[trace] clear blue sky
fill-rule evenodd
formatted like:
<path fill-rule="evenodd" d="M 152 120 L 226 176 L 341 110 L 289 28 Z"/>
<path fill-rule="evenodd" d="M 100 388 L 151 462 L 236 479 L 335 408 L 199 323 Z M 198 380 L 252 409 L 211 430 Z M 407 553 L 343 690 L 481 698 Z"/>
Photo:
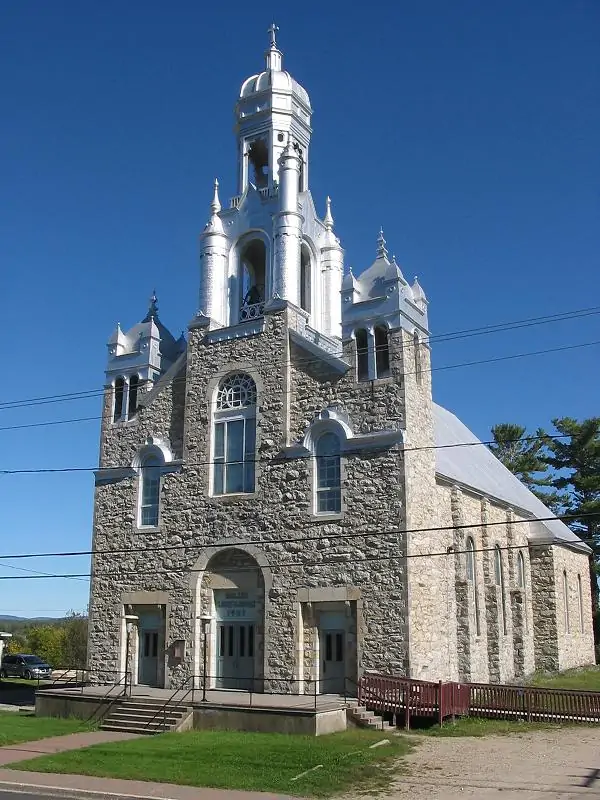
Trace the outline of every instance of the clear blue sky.
<path fill-rule="evenodd" d="M 150 291 L 156 286 L 162 319 L 177 336 L 196 311 L 198 280 L 198 235 L 205 224 L 213 179 L 218 174 L 224 200 L 235 192 L 234 105 L 242 79 L 262 68 L 267 26 L 276 19 L 285 67 L 309 90 L 314 110 L 310 185 L 319 209 L 328 193 L 348 264 L 360 271 L 372 261 L 379 225 L 408 277 L 418 274 L 430 300 L 430 321 L 433 334 L 600 305 L 598 246 L 600 6 L 596 0 L 476 0 L 367 3 L 352 12 L 346 3 L 199 3 L 188 0 L 85 3 L 74 0 L 4 2 L 0 30 L 0 246 L 4 399 L 13 400 L 102 387 L 107 340 L 117 320 L 128 327 L 144 316 Z M 583 417 L 598 414 L 599 346 L 519 360 L 434 372 L 434 398 L 454 411 L 483 439 L 496 421 L 516 421 L 535 428 L 562 414 Z M 92 522 L 93 477 L 85 474 L 0 476 L 0 533 L 3 553 L 88 549 Z M 99 424 L 90 421 L 0 432 L 0 468 L 93 467 L 97 462 Z M 600 315 L 567 322 L 437 344 L 433 350 L 434 367 L 600 339 Z M 0 580 L 0 613 L 83 610 L 88 600 L 85 580 Z M 100 415 L 100 399 L 0 411 L 0 427 Z M 11 561 L 18 567 L 53 572 L 86 572 L 87 558 Z M 0 576 L 20 574 L 3 566 Z"/>

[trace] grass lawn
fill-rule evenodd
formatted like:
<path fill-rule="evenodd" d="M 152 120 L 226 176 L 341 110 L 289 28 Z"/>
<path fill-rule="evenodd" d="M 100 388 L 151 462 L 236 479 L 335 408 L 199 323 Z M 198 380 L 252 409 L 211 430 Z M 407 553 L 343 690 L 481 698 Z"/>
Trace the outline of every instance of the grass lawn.
<path fill-rule="evenodd" d="M 383 789 L 393 775 L 394 760 L 408 752 L 412 745 L 404 737 L 390 736 L 390 744 L 371 749 L 370 745 L 386 737 L 380 733 L 354 729 L 326 736 L 312 737 L 278 734 L 225 731 L 197 731 L 164 734 L 116 743 L 112 743 L 16 763 L 14 769 L 42 772 L 70 773 L 228 789 L 250 790 L 306 796 L 326 796 L 353 789 Z M 323 766 L 294 781 L 293 777 L 318 765 Z"/>
<path fill-rule="evenodd" d="M 90 726 L 81 720 L 44 717 L 38 717 L 27 715 L 21 715 L 15 712 L 0 713 L 0 746 L 9 745 L 77 732 L 84 730 L 92 730 Z"/>
<path fill-rule="evenodd" d="M 575 669 L 552 675 L 534 675 L 529 682 L 532 686 L 592 691 L 596 691 L 600 692 L 600 667 L 591 667 L 584 669 Z"/>
<path fill-rule="evenodd" d="M 506 720 L 486 719 L 471 717 L 457 718 L 455 724 L 450 721 L 445 721 L 443 727 L 437 725 L 412 731 L 416 734 L 433 737 L 452 737 L 479 736 L 519 733 L 525 733 L 538 730 L 556 730 L 564 726 L 547 723 L 530 723 Z"/>

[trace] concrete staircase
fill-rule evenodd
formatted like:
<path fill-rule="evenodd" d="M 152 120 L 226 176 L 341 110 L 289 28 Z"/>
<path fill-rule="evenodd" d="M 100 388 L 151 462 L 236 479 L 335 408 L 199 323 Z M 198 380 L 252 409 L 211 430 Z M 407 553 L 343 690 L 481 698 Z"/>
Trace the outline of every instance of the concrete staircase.
<path fill-rule="evenodd" d="M 395 727 L 383 719 L 383 717 L 376 714 L 372 711 L 367 710 L 365 706 L 355 706 L 347 708 L 347 713 L 351 721 L 358 726 L 374 730 L 391 732 L 396 731 Z"/>
<path fill-rule="evenodd" d="M 188 726 L 185 724 L 191 721 L 193 708 L 172 703 L 164 704 L 127 699 L 111 708 L 100 724 L 101 730 L 116 731 L 149 735 L 171 731 L 176 731 Z"/>

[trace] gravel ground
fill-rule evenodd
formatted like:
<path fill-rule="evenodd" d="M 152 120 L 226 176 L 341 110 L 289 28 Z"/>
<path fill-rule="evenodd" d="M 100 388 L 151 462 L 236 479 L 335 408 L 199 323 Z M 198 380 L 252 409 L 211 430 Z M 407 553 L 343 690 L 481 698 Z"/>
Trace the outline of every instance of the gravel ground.
<path fill-rule="evenodd" d="M 420 737 L 418 745 L 405 762 L 408 772 L 396 778 L 386 797 L 390 800 L 397 798 L 416 800 L 468 800 L 495 798 L 506 800 L 569 800 L 583 797 L 600 799 L 600 730 L 580 727 L 553 731 L 545 731 L 499 736 L 452 738 L 434 738 Z"/>

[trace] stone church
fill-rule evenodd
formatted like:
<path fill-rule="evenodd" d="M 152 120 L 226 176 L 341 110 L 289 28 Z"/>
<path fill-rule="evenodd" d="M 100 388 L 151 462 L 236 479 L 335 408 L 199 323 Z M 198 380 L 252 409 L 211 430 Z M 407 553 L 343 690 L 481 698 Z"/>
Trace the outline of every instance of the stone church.
<path fill-rule="evenodd" d="M 136 684 L 175 688 L 187 679 L 216 688 L 303 693 L 352 693 L 365 670 L 431 680 L 512 681 L 536 670 L 556 670 L 594 662 L 588 547 L 531 494 L 451 412 L 432 402 L 427 296 L 418 281 L 408 282 L 379 232 L 372 264 L 356 275 L 344 269 L 344 250 L 335 232 L 330 199 L 318 202 L 325 212 L 321 219 L 310 190 L 311 101 L 305 89 L 284 70 L 273 27 L 264 70 L 243 81 L 235 108 L 238 194 L 223 208 L 216 180 L 207 223 L 200 238 L 199 302 L 186 336 L 176 339 L 159 320 L 156 295 L 142 321 L 126 332 L 118 326 L 109 341 L 99 467 L 96 473 L 88 665 L 99 681 L 114 682 L 129 669 Z"/>

